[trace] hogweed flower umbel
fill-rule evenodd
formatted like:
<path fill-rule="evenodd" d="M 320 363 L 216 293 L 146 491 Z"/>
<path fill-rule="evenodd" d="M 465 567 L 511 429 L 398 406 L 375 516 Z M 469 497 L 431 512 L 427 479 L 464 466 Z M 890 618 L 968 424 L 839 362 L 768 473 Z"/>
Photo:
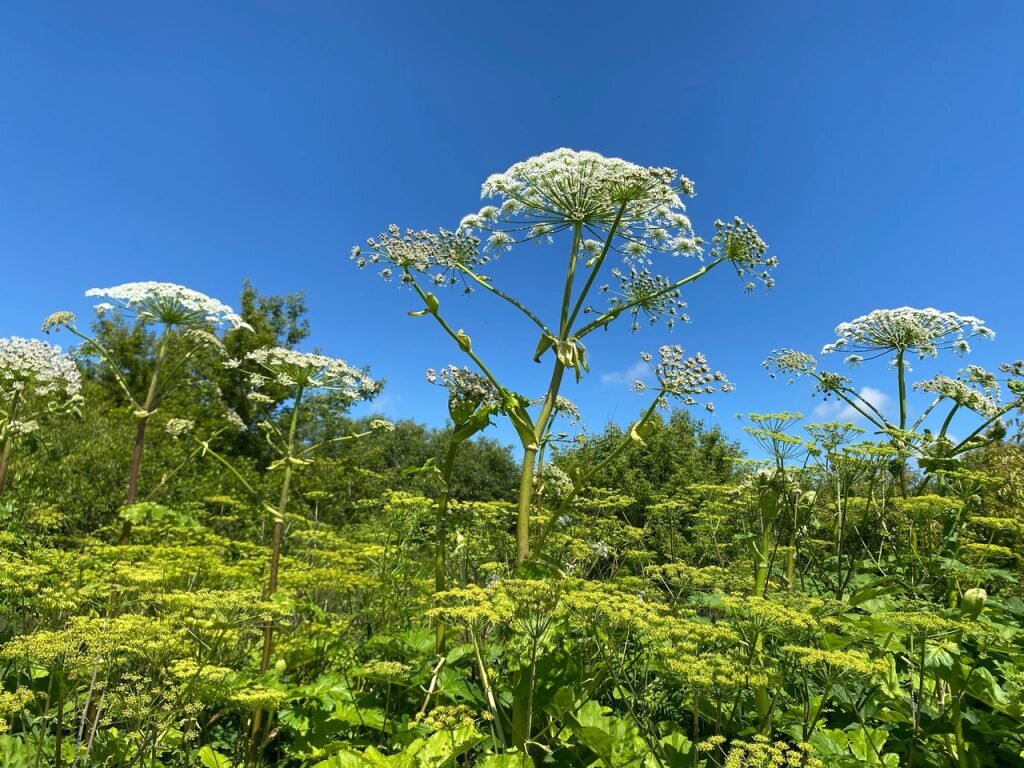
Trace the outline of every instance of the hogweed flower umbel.
<path fill-rule="evenodd" d="M 894 309 L 877 310 L 835 327 L 836 341 L 824 346 L 822 354 L 839 351 L 850 352 L 853 363 L 860 362 L 865 355 L 870 359 L 892 353 L 913 352 L 920 358 L 935 357 L 940 350 L 951 350 L 960 355 L 970 352 L 968 339 L 974 337 L 994 339 L 995 333 L 976 317 L 959 315 L 930 308 L 919 309 L 908 307 Z"/>
<path fill-rule="evenodd" d="M 364 372 L 353 367 L 343 360 L 314 353 L 305 353 L 281 347 L 257 349 L 247 354 L 246 359 L 256 364 L 261 370 L 251 375 L 251 383 L 258 387 L 270 382 L 292 389 L 319 389 L 342 394 L 353 402 L 372 396 L 379 391 L 380 385 Z"/>
<path fill-rule="evenodd" d="M 48 398 L 59 398 L 68 402 L 81 394 L 81 375 L 75 362 L 61 351 L 60 347 L 38 340 L 13 337 L 0 340 L 0 402 L 8 403 L 16 397 L 22 399 L 29 397 Z"/>
<path fill-rule="evenodd" d="M 730 392 L 735 388 L 721 372 L 711 370 L 704 355 L 699 353 L 689 357 L 684 357 L 684 350 L 679 345 L 665 345 L 659 348 L 659 360 L 652 368 L 662 394 L 681 400 L 685 405 L 697 405 L 697 396 L 711 394 L 717 391 Z M 642 381 L 636 380 L 633 386 L 638 391 L 644 391 L 647 387 Z M 654 358 L 648 353 L 641 353 L 641 359 L 649 364 Z M 714 409 L 713 403 L 707 402 L 704 407 L 711 413 Z"/>
<path fill-rule="evenodd" d="M 15 441 L 19 438 L 39 431 L 42 416 L 74 411 L 81 402 L 81 375 L 75 362 L 61 352 L 60 348 L 38 340 L 13 337 L 0 340 L 0 491 L 4 484 Z"/>
<path fill-rule="evenodd" d="M 117 308 L 146 322 L 154 322 L 172 326 L 192 326 L 210 324 L 235 329 L 242 328 L 253 330 L 229 306 L 200 292 L 172 283 L 148 281 L 128 283 L 108 288 L 97 288 L 88 290 L 85 296 L 111 299 L 115 303 L 103 302 L 95 306 L 99 315 Z"/>

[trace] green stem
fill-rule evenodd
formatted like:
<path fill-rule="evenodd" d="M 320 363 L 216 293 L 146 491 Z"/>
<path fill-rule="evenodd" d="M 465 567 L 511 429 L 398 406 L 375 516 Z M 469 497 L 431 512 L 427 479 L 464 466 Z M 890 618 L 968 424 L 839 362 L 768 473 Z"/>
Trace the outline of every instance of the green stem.
<path fill-rule="evenodd" d="M 573 240 L 569 257 L 560 316 L 560 325 L 559 338 L 564 341 L 568 338 L 570 305 L 572 297 L 572 291 L 580 244 L 582 240 L 582 228 L 579 223 L 573 226 Z"/>
<path fill-rule="evenodd" d="M 952 449 L 951 455 L 956 455 L 967 449 L 969 443 L 991 425 L 997 421 L 1004 415 L 1015 408 L 1020 408 L 1024 403 L 1024 398 L 1018 398 L 999 409 L 994 415 L 987 419 Z"/>
<path fill-rule="evenodd" d="M 13 450 L 13 446 L 14 440 L 10 430 L 11 425 L 16 421 L 21 400 L 19 395 L 16 391 L 12 399 L 11 407 L 4 426 L 4 430 L 0 434 L 5 434 L 2 452 L 0 455 L 0 493 L 2 493 L 5 484 L 7 473 Z"/>
<path fill-rule="evenodd" d="M 427 307 L 429 312 L 441 326 L 446 333 L 456 342 L 477 366 L 483 374 L 499 391 L 503 390 L 502 386 L 479 357 L 470 348 L 466 348 L 458 333 L 452 329 L 440 314 L 436 308 L 432 308 L 432 304 L 426 293 L 416 281 L 414 276 L 406 269 L 405 274 L 409 278 L 409 282 Z"/>
<path fill-rule="evenodd" d="M 447 513 L 451 490 L 451 478 L 459 442 L 451 438 L 442 466 L 443 489 L 437 504 L 435 523 L 435 594 L 446 590 L 447 570 Z M 435 619 L 435 651 L 438 656 L 445 655 L 446 627 L 444 620 L 439 617 Z"/>
<path fill-rule="evenodd" d="M 589 480 L 613 462 L 625 448 L 635 441 L 628 432 L 618 444 L 602 461 L 595 465 L 578 479 L 573 481 L 573 487 L 552 514 L 537 538 L 537 552 L 541 551 L 547 537 L 550 533 L 558 519 L 569 507 L 571 503 Z M 636 423 L 632 424 L 633 429 L 640 427 L 650 419 L 664 398 L 664 393 L 659 393 Z"/>
<path fill-rule="evenodd" d="M 0 494 L 3 491 L 6 479 L 8 469 L 13 449 L 13 439 L 9 437 L 4 442 L 2 452 L 0 455 Z"/>
<path fill-rule="evenodd" d="M 272 537 L 271 558 L 267 594 L 267 600 L 277 592 L 283 528 L 290 488 L 293 466 L 291 460 L 294 456 L 294 449 L 298 418 L 304 389 L 301 385 L 297 391 L 293 406 L 286 450 L 284 475 L 279 503 L 275 516 Z M 257 766 L 261 760 L 262 710 L 258 709 L 253 713 L 250 735 L 249 751 L 250 763 Z M 267 673 L 273 645 L 273 619 L 266 619 L 263 628 L 263 641 L 260 663 L 260 675 Z"/>
<path fill-rule="evenodd" d="M 958 410 L 960 406 L 959 403 L 955 403 L 946 417 L 942 425 L 938 436 L 940 440 L 944 438 L 955 414 Z"/>
<path fill-rule="evenodd" d="M 725 257 L 720 257 L 702 267 L 687 277 L 670 284 L 659 290 L 634 301 L 614 307 L 586 325 L 573 335 L 577 338 L 581 339 L 598 328 L 607 325 L 619 315 L 634 308 L 642 303 L 651 301 L 696 280 L 724 261 Z"/>
<path fill-rule="evenodd" d="M 476 660 L 481 678 L 481 683 L 484 689 L 487 705 L 493 719 L 492 721 L 496 729 L 500 743 L 495 745 L 498 748 L 506 746 L 506 738 L 501 724 L 501 720 L 497 702 L 489 676 L 482 655 L 479 640 L 474 630 L 470 629 L 470 636 L 473 646 Z"/>
<path fill-rule="evenodd" d="M 875 426 L 882 430 L 890 429 L 891 425 L 875 407 L 854 392 L 852 399 L 847 392 L 841 389 L 829 390 L 853 408 L 861 415 Z M 820 384 L 824 380 L 816 373 L 811 374 Z M 872 417 L 861 405 L 865 406 L 877 416 L 877 418 Z"/>
<path fill-rule="evenodd" d="M 906 389 L 906 374 L 904 366 L 904 359 L 905 351 L 901 348 L 897 354 L 896 363 L 898 378 L 899 400 L 899 428 L 902 432 L 906 427 L 907 412 Z"/>
<path fill-rule="evenodd" d="M 103 345 L 94 339 L 82 333 L 68 324 L 65 328 L 71 333 L 82 339 L 87 345 L 95 348 L 107 363 L 126 397 L 134 408 L 140 407 L 129 387 L 127 382 L 113 358 Z"/>
<path fill-rule="evenodd" d="M 489 281 L 471 270 L 464 266 L 460 266 L 460 271 L 473 280 L 479 285 L 490 292 L 509 303 L 524 314 L 535 324 L 539 327 L 544 334 L 551 335 L 549 328 L 531 311 L 519 301 L 493 286 Z"/>
<path fill-rule="evenodd" d="M 601 252 L 594 262 L 589 275 L 579 295 L 568 320 L 567 327 L 571 328 L 578 314 L 581 310 L 587 295 L 594 282 L 609 251 L 613 238 L 618 227 L 627 203 L 622 203 L 610 228 Z"/>
<path fill-rule="evenodd" d="M 531 504 L 531 498 L 535 460 L 538 450 L 535 444 L 524 447 L 518 496 L 516 527 L 517 557 L 517 564 L 522 563 L 529 555 L 529 523 Z"/>
<path fill-rule="evenodd" d="M 143 455 L 145 435 L 151 410 L 158 400 L 160 372 L 166 357 L 171 326 L 165 325 L 157 350 L 154 366 L 146 396 L 139 415 L 133 447 L 129 474 L 128 489 L 126 496 L 126 506 L 135 503 Z M 117 544 L 121 546 L 129 544 L 132 525 L 130 520 L 124 519 Z"/>

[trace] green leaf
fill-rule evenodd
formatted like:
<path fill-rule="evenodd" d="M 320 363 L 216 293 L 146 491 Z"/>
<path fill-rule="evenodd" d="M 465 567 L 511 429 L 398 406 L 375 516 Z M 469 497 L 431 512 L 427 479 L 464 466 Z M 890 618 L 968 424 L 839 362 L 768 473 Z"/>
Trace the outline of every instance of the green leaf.
<path fill-rule="evenodd" d="M 233 764 L 228 758 L 209 747 L 205 746 L 199 750 L 199 760 L 205 768 L 233 768 Z"/>
<path fill-rule="evenodd" d="M 542 334 L 538 344 L 533 358 L 534 362 L 539 362 L 544 352 L 551 348 L 555 341 L 553 337 L 547 334 Z"/>

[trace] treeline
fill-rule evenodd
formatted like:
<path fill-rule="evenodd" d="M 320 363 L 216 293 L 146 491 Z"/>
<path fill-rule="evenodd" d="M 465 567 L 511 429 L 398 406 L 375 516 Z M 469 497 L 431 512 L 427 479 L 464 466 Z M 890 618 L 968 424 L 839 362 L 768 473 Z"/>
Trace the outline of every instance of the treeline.
<path fill-rule="evenodd" d="M 254 405 L 248 374 L 224 364 L 221 356 L 193 354 L 176 385 L 152 416 L 139 483 L 139 500 L 185 509 L 252 506 L 250 494 L 236 476 L 196 444 L 166 433 L 169 420 L 188 420 L 200 441 L 256 489 L 272 493 L 280 479 L 266 472 L 274 457 L 259 426 L 269 408 L 279 425 L 287 423 L 291 408 L 285 392 L 271 393 L 273 402 Z M 83 374 L 82 403 L 75 418 L 64 418 L 19 442 L 7 479 L 3 501 L 16 509 L 45 510 L 68 537 L 116 527 L 125 498 L 125 478 L 138 419 L 112 369 L 82 344 L 74 354 Z M 450 441 L 451 427 L 433 427 L 404 418 L 372 438 L 329 445 L 297 479 L 296 514 L 314 514 L 333 524 L 345 523 L 388 490 L 430 497 L 438 495 L 437 476 L 416 469 L 440 462 Z M 683 411 L 652 420 L 645 443 L 620 452 L 591 483 L 625 498 L 625 511 L 641 520 L 647 505 L 675 495 L 692 483 L 724 483 L 736 476 L 741 450 L 716 427 L 710 429 Z M 263 295 L 247 280 L 243 283 L 238 313 L 252 329 L 227 329 L 219 336 L 230 359 L 239 360 L 261 347 L 294 348 L 307 340 L 311 332 L 303 295 Z M 459 446 L 451 481 L 451 497 L 463 501 L 514 501 L 521 466 L 510 447 L 482 434 Z M 121 365 L 130 390 L 143 392 L 151 378 L 157 337 L 148 327 L 115 311 L 102 314 L 92 325 L 93 336 Z M 310 444 L 367 431 L 375 416 L 353 417 L 348 402 L 327 392 L 306 400 L 300 439 Z M 553 463 L 565 471 L 602 464 L 622 439 L 622 428 L 612 423 L 600 431 L 566 440 L 554 452 Z"/>

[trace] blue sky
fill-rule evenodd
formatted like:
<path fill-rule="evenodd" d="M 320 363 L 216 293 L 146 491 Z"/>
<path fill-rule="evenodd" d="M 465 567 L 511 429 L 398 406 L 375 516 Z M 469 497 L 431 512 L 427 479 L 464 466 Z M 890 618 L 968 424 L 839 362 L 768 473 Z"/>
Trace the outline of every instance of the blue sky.
<path fill-rule="evenodd" d="M 737 412 L 815 408 L 807 388 L 770 381 L 759 364 L 775 346 L 819 351 L 836 324 L 879 307 L 928 306 L 980 316 L 999 334 L 972 357 L 981 365 L 1024 356 L 1024 325 L 1019 316 L 1021 185 L 1024 174 L 1024 4 L 759 2 L 642 4 L 598 3 L 66 3 L 32 2 L 0 6 L 0 335 L 37 336 L 41 319 L 57 308 L 89 315 L 85 289 L 139 280 L 176 281 L 234 304 L 245 276 L 266 293 L 306 292 L 314 332 L 309 344 L 363 366 L 389 383 L 379 404 L 388 415 L 440 423 L 446 414 L 443 393 L 423 382 L 423 371 L 462 360 L 429 319 L 409 319 L 416 297 L 353 267 L 348 249 L 393 222 L 413 228 L 451 227 L 477 206 L 482 179 L 522 159 L 561 146 L 593 150 L 643 164 L 675 167 L 698 183 L 689 211 L 699 233 L 735 213 L 756 224 L 781 262 L 774 291 L 748 296 L 729 273 L 713 274 L 686 293 L 693 322 L 673 332 L 613 330 L 590 345 L 593 374 L 564 393 L 579 403 L 591 428 L 635 417 L 644 404 L 621 380 L 641 351 L 671 342 L 706 354 L 739 388 L 717 402 L 722 426 L 738 436 Z M 535 333 L 486 297 L 450 295 L 444 305 L 485 357 L 525 394 L 543 389 L 547 370 L 530 362 Z M 552 249 L 504 256 L 494 272 L 505 286 L 548 315 L 557 310 L 562 252 Z M 856 372 L 857 382 L 891 392 L 890 373 L 868 367 Z M 947 358 L 918 372 L 954 371 L 961 362 Z"/>

